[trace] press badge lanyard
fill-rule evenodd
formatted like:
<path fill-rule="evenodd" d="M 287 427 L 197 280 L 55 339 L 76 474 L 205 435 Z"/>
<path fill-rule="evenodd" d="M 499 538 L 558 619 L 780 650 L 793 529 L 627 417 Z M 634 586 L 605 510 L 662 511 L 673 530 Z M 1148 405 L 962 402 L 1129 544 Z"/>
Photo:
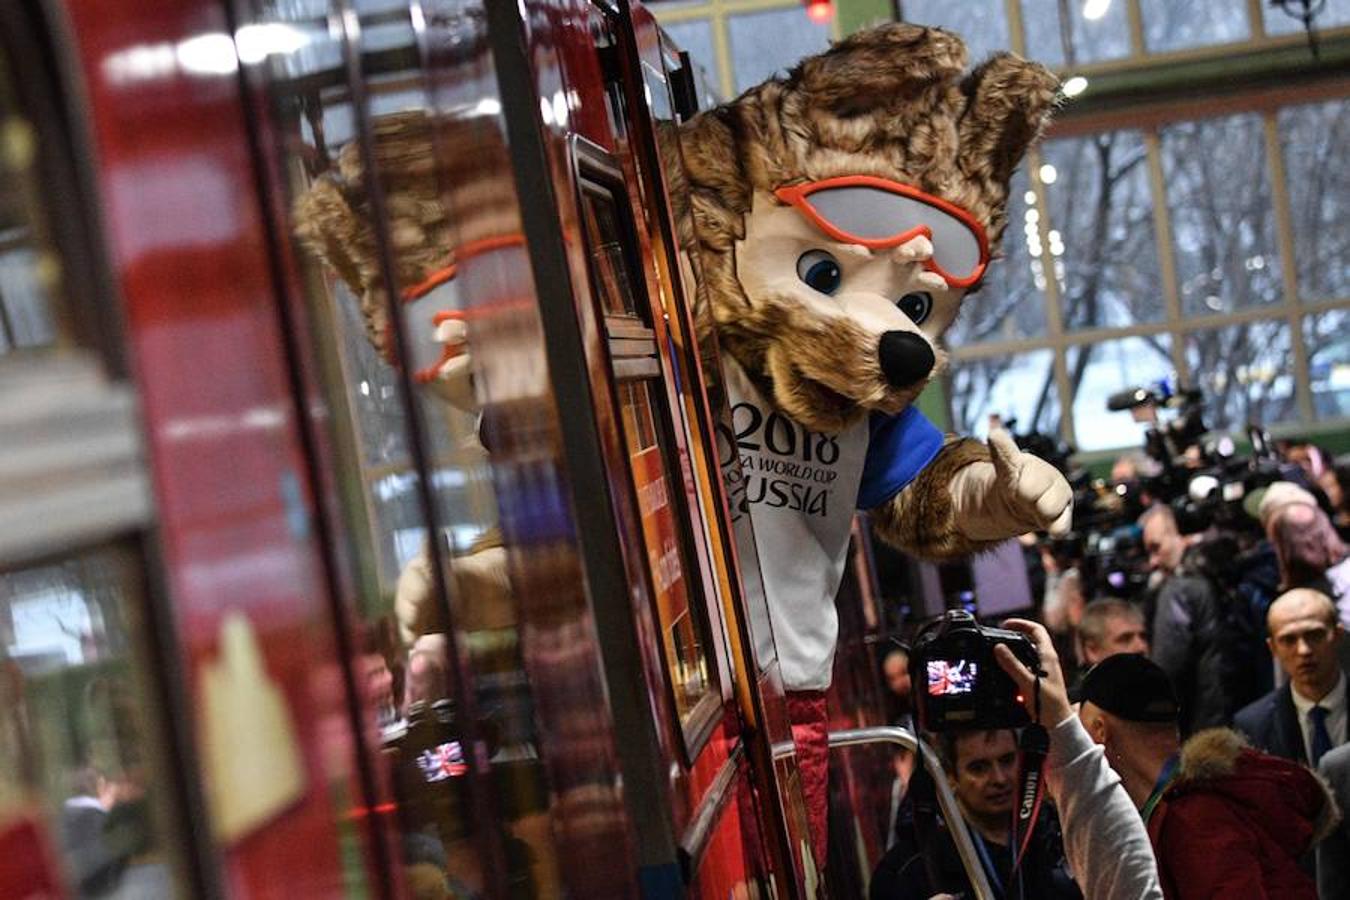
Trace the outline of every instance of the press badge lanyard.
<path fill-rule="evenodd" d="M 990 855 L 984 839 L 977 828 L 969 827 L 969 831 L 974 843 L 976 850 L 987 876 L 990 880 L 996 896 L 1001 897 L 1005 896 L 1001 879 Z"/>
<path fill-rule="evenodd" d="M 1151 793 L 1141 810 L 1141 816 L 1146 826 L 1166 791 L 1178 774 L 1179 754 L 1173 754 L 1166 762 Z"/>

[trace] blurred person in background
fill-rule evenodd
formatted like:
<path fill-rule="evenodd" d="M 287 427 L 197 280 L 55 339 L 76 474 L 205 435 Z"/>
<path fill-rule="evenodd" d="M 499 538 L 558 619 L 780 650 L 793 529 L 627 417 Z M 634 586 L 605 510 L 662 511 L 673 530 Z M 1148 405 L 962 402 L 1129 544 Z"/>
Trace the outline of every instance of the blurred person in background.
<path fill-rule="evenodd" d="M 1119 654 L 1102 661 L 1083 679 L 1080 717 L 1087 731 L 1102 746 L 1145 823 L 1155 851 L 1163 892 L 1167 900 L 1230 898 L 1279 898 L 1283 900 L 1315 900 L 1315 880 L 1300 867 L 1299 859 L 1334 828 L 1338 810 L 1328 791 L 1307 768 L 1252 749 L 1231 728 L 1208 729 L 1183 742 L 1177 727 L 1180 709 L 1171 683 L 1163 670 L 1140 654 Z"/>
<path fill-rule="evenodd" d="M 1292 502 L 1279 505 L 1265 517 L 1267 533 L 1277 556 L 1282 590 L 1303 587 L 1315 588 L 1331 597 L 1337 605 L 1339 619 L 1343 625 L 1350 625 L 1350 550 L 1340 538 L 1326 513 L 1313 503 Z"/>
<path fill-rule="evenodd" d="M 885 644 L 880 667 L 886 692 L 887 724 L 914 731 L 912 712 L 912 684 L 909 669 L 909 646 L 892 637 Z M 902 825 L 902 806 L 914 768 L 914 756 L 908 749 L 898 748 L 891 753 L 892 782 L 885 822 L 887 848 L 893 846 L 898 838 L 898 830 Z"/>
<path fill-rule="evenodd" d="M 1324 471 L 1332 466 L 1332 456 L 1326 450 L 1306 440 L 1296 439 L 1283 443 L 1283 456 L 1286 461 L 1298 465 L 1305 475 L 1307 484 L 1316 484 Z"/>
<path fill-rule="evenodd" d="M 1233 665 L 1231 658 L 1240 655 L 1240 648 L 1226 637 L 1224 605 L 1229 593 L 1212 571 L 1211 559 L 1195 541 L 1181 536 L 1173 509 L 1161 503 L 1148 508 L 1140 519 L 1150 569 L 1161 576 L 1152 626 L 1152 658 L 1181 690 L 1179 722 L 1184 736 L 1204 728 L 1229 724 L 1236 709 L 1250 697 L 1236 697 L 1232 680 L 1226 676 Z"/>
<path fill-rule="evenodd" d="M 1326 594 L 1300 587 L 1282 595 L 1272 604 L 1268 613 L 1269 643 L 1273 654 L 1290 681 L 1236 713 L 1235 726 L 1250 738 L 1255 746 L 1270 753 L 1314 767 L 1326 752 L 1347 742 L 1346 677 L 1339 664 L 1338 649 L 1343 640 L 1343 631 L 1334 604 Z"/>
<path fill-rule="evenodd" d="M 912 729 L 912 687 L 909 669 L 909 647 L 893 638 L 885 643 L 881 664 L 881 670 L 886 690 L 888 724 L 901 726 Z"/>
<path fill-rule="evenodd" d="M 1327 470 L 1318 482 L 1328 499 L 1332 523 L 1342 540 L 1350 543 L 1350 456 L 1344 456 L 1337 459 L 1332 467 Z"/>
<path fill-rule="evenodd" d="M 1180 533 L 1175 514 L 1167 505 L 1159 503 L 1151 506 L 1140 516 L 1138 523 L 1142 531 L 1142 537 L 1148 558 L 1148 568 L 1155 580 L 1160 581 L 1172 575 L 1180 568 L 1187 549 L 1195 542 L 1196 538 L 1184 536 Z"/>
<path fill-rule="evenodd" d="M 1109 656 L 1119 653 L 1148 654 L 1149 646 L 1146 627 L 1142 610 L 1135 604 L 1115 598 L 1103 598 L 1092 601 L 1085 606 L 1078 628 L 1078 643 L 1082 664 L 1086 667 L 1094 665 Z"/>

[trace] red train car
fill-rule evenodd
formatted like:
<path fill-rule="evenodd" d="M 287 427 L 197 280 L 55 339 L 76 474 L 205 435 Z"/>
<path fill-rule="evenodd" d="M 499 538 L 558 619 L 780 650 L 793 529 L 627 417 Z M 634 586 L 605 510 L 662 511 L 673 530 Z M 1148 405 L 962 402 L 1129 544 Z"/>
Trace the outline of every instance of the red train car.
<path fill-rule="evenodd" d="M 827 892 L 814 871 L 752 534 L 727 512 L 717 443 L 727 421 L 714 344 L 694 332 L 691 268 L 679 244 L 668 169 L 681 163 L 670 128 L 698 107 L 693 70 L 640 4 L 621 0 L 120 0 L 32 2 L 0 7 L 0 105 L 5 183 L 0 267 L 0 895 L 22 897 L 811 897 Z M 831 895 L 855 895 L 884 846 L 884 766 L 839 752 Z M 844 730 L 882 722 L 866 637 L 878 630 L 864 553 L 850 591 L 834 724 Z M 841 734 L 840 745 L 898 740 L 880 729 Z"/>

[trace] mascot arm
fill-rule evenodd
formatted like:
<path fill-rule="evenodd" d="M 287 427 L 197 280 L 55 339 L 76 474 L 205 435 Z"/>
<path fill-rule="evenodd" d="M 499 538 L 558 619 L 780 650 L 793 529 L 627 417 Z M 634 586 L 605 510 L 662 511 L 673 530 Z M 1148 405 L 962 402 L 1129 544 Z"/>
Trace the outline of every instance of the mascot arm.
<path fill-rule="evenodd" d="M 1048 530 L 1053 534 L 1064 533 L 1070 527 L 1072 491 L 1064 477 L 1050 464 L 1018 449 L 1008 433 L 998 428 L 991 433 L 988 446 L 973 439 L 948 436 L 939 452 L 905 487 L 870 511 L 875 531 L 883 539 L 920 558 L 938 560 L 962 558 L 987 549 L 1008 538 L 1036 530 Z"/>

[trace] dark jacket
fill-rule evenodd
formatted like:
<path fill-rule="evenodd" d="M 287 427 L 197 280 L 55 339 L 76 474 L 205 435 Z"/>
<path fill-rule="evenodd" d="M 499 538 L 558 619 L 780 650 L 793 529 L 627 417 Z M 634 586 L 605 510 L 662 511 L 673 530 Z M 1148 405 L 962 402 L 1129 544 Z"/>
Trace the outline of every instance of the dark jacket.
<path fill-rule="evenodd" d="M 1308 758 L 1296 710 L 1292 700 L 1290 684 L 1286 684 L 1245 707 L 1237 713 L 1234 719 L 1234 727 L 1245 735 L 1256 748 L 1276 756 L 1307 764 Z"/>
<path fill-rule="evenodd" d="M 1231 729 L 1212 729 L 1193 736 L 1182 748 L 1179 772 L 1149 820 L 1148 829 L 1158 862 L 1160 880 L 1166 900 L 1317 900 L 1316 887 L 1311 877 L 1299 867 L 1299 857 L 1330 832 L 1336 821 L 1336 808 L 1327 789 L 1309 770 L 1290 761 L 1254 751 Z"/>
<path fill-rule="evenodd" d="M 1343 818 L 1339 827 L 1317 847 L 1317 863 L 1319 900 L 1350 900 L 1350 822 Z M 1344 816 L 1350 816 L 1350 745 L 1345 745 L 1329 752 L 1322 757 L 1318 767 L 1319 773 L 1330 785 Z"/>
<path fill-rule="evenodd" d="M 942 892 L 973 897 L 969 881 L 950 834 L 942 823 L 934 836 L 935 846 L 933 850 L 939 885 L 931 886 L 925 863 L 916 838 L 908 804 L 901 804 L 904 826 L 897 828 L 897 842 L 882 859 L 872 877 L 868 900 L 924 900 Z M 1059 826 L 1053 810 L 1047 805 L 1042 809 L 1023 868 L 1024 897 L 1040 900 L 1082 900 L 1082 895 L 1067 868 Z M 1005 878 L 1011 865 L 1011 854 L 1008 848 L 986 844 L 998 878 Z"/>
<path fill-rule="evenodd" d="M 1209 727 L 1227 725 L 1236 706 L 1230 697 L 1223 678 L 1219 629 L 1219 591 L 1210 579 L 1183 568 L 1167 580 L 1160 589 L 1152 627 L 1152 658 L 1167 674 L 1178 692 L 1181 709 L 1180 727 L 1184 735 Z"/>

